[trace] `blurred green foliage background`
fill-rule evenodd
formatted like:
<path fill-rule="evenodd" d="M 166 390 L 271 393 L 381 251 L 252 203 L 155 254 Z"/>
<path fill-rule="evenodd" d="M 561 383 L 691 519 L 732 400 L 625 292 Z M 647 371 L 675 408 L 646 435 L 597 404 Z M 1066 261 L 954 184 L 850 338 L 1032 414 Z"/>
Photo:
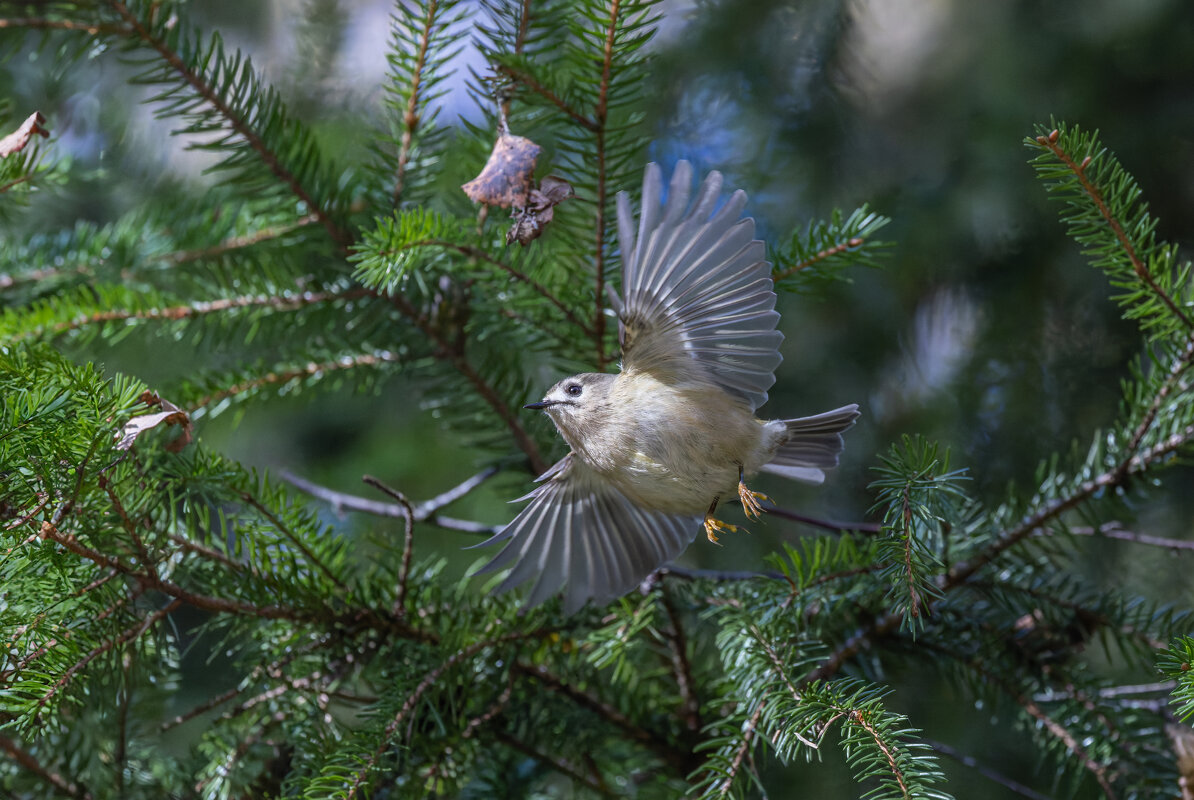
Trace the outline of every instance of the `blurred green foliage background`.
<path fill-rule="evenodd" d="M 764 415 L 795 416 L 858 401 L 865 412 L 838 471 L 821 490 L 761 482 L 778 504 L 827 519 L 867 519 L 875 454 L 904 433 L 922 433 L 951 447 L 954 466 L 967 468 L 981 495 L 996 500 L 1011 480 L 1029 484 L 1040 459 L 1088 438 L 1115 413 L 1126 365 L 1140 345 L 1134 326 L 1120 320 L 1104 276 L 1087 266 L 1033 175 L 1021 140 L 1052 117 L 1096 129 L 1138 179 L 1167 239 L 1185 243 L 1194 213 L 1194 4 L 1180 0 L 1003 0 L 668 1 L 664 3 L 651 92 L 649 157 L 669 165 L 681 157 L 727 174 L 727 184 L 747 189 L 762 234 L 774 248 L 815 219 L 865 203 L 894 221 L 879 234 L 892 243 L 883 270 L 863 271 L 812 296 L 781 296 L 785 362 Z M 212 182 L 202 153 L 189 153 L 142 104 L 146 92 L 123 83 L 131 68 L 100 52 L 85 70 L 60 68 L 53 51 L 31 47 L 7 55 L 0 69 L 18 99 L 15 112 L 43 111 L 56 138 L 52 157 L 71 159 L 70 179 L 7 229 L 10 236 L 72 224 L 76 218 L 110 221 L 149 196 L 201 195 Z M 204 441 L 250 464 L 289 470 L 329 487 L 364 494 L 359 476 L 370 473 L 422 500 L 477 471 L 493 454 L 473 453 L 427 419 L 415 386 L 399 381 L 379 385 L 373 395 L 307 394 L 254 404 L 201 423 Z M 194 12 L 247 52 L 320 136 L 353 154 L 380 95 L 389 4 L 380 0 L 315 0 L 311 2 L 206 0 Z M 1130 583 L 1155 597 L 1191 603 L 1190 556 L 1093 539 L 1075 568 L 1106 584 Z M 219 363 L 221 351 L 244 343 L 161 340 L 150 325 L 133 331 L 116 349 L 76 353 L 155 382 L 183 374 L 195 363 Z M 935 739 L 969 740 L 969 751 L 1014 778 L 1030 782 L 1034 755 L 1015 739 L 993 740 L 991 727 L 960 734 L 954 708 L 919 709 L 914 695 L 892 699 Z M 1194 474 L 1188 468 L 1172 472 L 1125 523 L 1144 533 L 1191 538 Z M 717 549 L 698 541 L 685 559 L 707 566 L 755 568 L 780 537 L 800 536 L 802 528 L 773 518 Z M 513 513 L 503 500 L 522 494 L 529 476 L 510 470 L 449 511 L 455 516 L 502 523 Z M 786 797 L 833 797 L 840 755 L 833 751 Z M 458 552 L 470 537 L 424 528 L 416 546 L 453 557 L 461 574 L 475 556 Z M 444 99 L 445 115 L 477 116 L 461 85 L 467 69 L 485 70 L 467 50 L 461 57 L 458 91 Z M 954 784 L 959 797 L 1006 798 L 1009 790 L 975 777 L 973 786 Z M 400 533 L 399 523 L 346 519 L 345 525 Z"/>

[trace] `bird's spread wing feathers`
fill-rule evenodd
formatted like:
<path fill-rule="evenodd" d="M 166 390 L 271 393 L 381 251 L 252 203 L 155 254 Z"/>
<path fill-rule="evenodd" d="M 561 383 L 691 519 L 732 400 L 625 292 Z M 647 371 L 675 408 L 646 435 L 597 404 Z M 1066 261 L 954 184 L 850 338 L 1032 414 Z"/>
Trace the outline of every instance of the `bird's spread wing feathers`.
<path fill-rule="evenodd" d="M 618 195 L 619 240 L 623 263 L 622 298 L 609 294 L 619 316 L 624 370 L 637 370 L 706 379 L 750 403 L 753 410 L 765 402 L 781 358 L 778 349 L 784 335 L 776 330 L 775 293 L 762 241 L 755 240 L 753 219 L 740 217 L 747 197 L 738 190 L 719 208 L 723 176 L 713 171 L 705 178 L 691 204 L 692 167 L 681 160 L 673 173 L 666 204 L 661 207 L 663 180 L 658 165 L 648 164 L 644 179 L 641 213 L 636 236 L 629 199 L 624 192 Z"/>
<path fill-rule="evenodd" d="M 565 613 L 575 612 L 589 599 L 600 602 L 623 595 L 663 564 L 679 556 L 695 537 L 700 523 L 699 517 L 647 511 L 635 505 L 598 473 L 570 454 L 543 474 L 540 485 L 522 499 L 531 503 L 499 533 L 477 547 L 505 541 L 505 547 L 475 574 L 490 573 L 512 565 L 513 569 L 495 591 L 507 591 L 535 577 L 534 585 L 524 604 L 527 608 L 543 602 L 565 585 Z"/>

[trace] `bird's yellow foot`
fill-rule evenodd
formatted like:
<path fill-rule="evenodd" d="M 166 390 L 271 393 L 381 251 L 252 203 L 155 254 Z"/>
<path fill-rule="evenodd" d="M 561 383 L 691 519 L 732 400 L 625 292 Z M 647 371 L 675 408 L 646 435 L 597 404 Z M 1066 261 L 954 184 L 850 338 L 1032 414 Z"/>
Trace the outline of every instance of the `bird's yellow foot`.
<path fill-rule="evenodd" d="M 742 504 L 744 512 L 748 519 L 758 520 L 765 510 L 761 504 L 761 501 L 772 502 L 769 497 L 761 493 L 748 489 L 744 482 L 740 481 L 738 487 L 739 498 Z"/>
<path fill-rule="evenodd" d="M 704 518 L 703 527 L 709 541 L 713 543 L 718 543 L 718 533 L 738 533 L 739 527 L 716 519 L 710 513 Z"/>

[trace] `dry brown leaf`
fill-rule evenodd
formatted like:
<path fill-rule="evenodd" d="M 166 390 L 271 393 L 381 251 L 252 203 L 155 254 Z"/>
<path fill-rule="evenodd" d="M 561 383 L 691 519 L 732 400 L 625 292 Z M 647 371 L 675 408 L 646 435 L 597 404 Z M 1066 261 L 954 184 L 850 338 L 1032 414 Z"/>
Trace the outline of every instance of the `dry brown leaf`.
<path fill-rule="evenodd" d="M 25 148 L 32 136 L 36 134 L 46 138 L 50 134 L 42 125 L 45 121 L 44 116 L 39 112 L 35 112 L 27 118 L 16 131 L 0 139 L 0 158 L 6 157 Z"/>
<path fill-rule="evenodd" d="M 529 139 L 511 134 L 505 130 L 501 131 L 484 168 L 476 178 L 462 185 L 463 190 L 472 201 L 491 206 L 510 207 L 523 207 L 527 205 L 528 195 L 533 190 L 533 173 L 541 147 Z"/>
<path fill-rule="evenodd" d="M 180 425 L 182 429 L 181 434 L 169 442 L 165 448 L 170 452 L 178 452 L 193 440 L 192 422 L 186 412 L 152 392 L 144 392 L 140 399 L 148 405 L 161 408 L 159 412 L 137 416 L 130 419 L 123 427 L 120 440 L 116 445 L 117 449 L 128 450 L 143 433 L 164 423 L 168 425 Z"/>
<path fill-rule="evenodd" d="M 531 190 L 525 207 L 515 209 L 512 215 L 514 221 L 505 239 L 508 245 L 516 241 L 525 246 L 541 235 L 545 226 L 552 221 L 554 214 L 554 206 L 575 195 L 572 186 L 565 180 L 556 176 L 546 176 L 538 188 Z"/>

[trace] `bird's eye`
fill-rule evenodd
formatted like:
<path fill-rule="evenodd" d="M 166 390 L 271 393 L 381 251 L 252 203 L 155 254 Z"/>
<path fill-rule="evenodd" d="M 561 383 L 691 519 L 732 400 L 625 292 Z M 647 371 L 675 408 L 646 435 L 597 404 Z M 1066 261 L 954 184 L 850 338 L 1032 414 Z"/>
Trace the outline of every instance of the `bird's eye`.
<path fill-rule="evenodd" d="M 582 388 L 580 384 L 576 383 L 572 383 L 565 386 L 565 391 L 569 396 L 576 397 L 582 395 Z"/>

